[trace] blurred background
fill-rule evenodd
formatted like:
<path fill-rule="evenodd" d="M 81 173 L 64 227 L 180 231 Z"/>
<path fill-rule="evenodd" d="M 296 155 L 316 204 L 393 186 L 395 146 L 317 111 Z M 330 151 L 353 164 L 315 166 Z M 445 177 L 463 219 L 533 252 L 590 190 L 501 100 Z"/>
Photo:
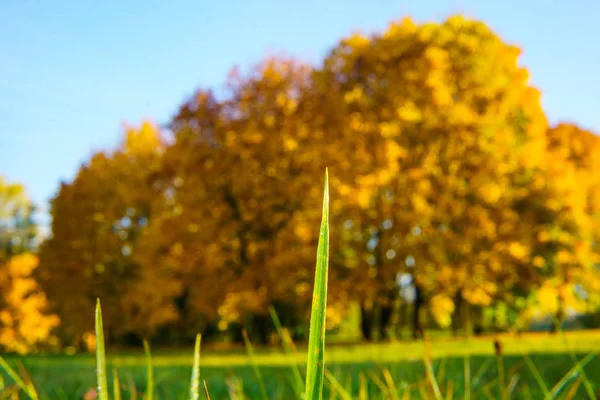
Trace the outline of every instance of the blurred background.
<path fill-rule="evenodd" d="M 331 191 L 331 257 L 327 340 L 333 343 L 494 334 L 500 332 L 552 331 L 599 328 L 600 297 L 600 149 L 598 104 L 600 59 L 597 22 L 600 2 L 394 1 L 214 2 L 198 1 L 61 2 L 0 0 L 0 346 L 4 352 L 84 351 L 94 344 L 93 310 L 97 297 L 102 300 L 107 342 L 116 349 L 140 345 L 143 337 L 164 348 L 191 344 L 199 331 L 207 347 L 240 343 L 245 328 L 255 343 L 272 344 L 277 338 L 269 310 L 274 310 L 296 341 L 306 341 L 325 168 L 329 168 Z"/>

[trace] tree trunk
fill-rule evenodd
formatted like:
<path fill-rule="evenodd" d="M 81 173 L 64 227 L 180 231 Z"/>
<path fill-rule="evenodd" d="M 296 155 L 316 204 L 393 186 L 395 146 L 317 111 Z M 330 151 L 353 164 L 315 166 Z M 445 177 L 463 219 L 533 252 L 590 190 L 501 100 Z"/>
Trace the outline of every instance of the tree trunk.
<path fill-rule="evenodd" d="M 397 339 L 401 339 L 402 337 L 401 332 L 402 334 L 402 328 L 405 322 L 406 306 L 406 305 L 405 301 L 401 301 L 398 305 L 396 309 L 396 313 L 397 317 L 393 326 L 393 330 L 394 334 Z"/>
<path fill-rule="evenodd" d="M 380 340 L 388 339 L 388 329 L 391 319 L 392 314 L 393 306 L 392 304 L 388 304 L 380 307 L 379 326 L 379 330 Z"/>
<path fill-rule="evenodd" d="M 455 296 L 454 301 L 455 308 L 452 317 L 452 326 L 453 336 L 457 337 L 462 329 L 464 332 L 464 320 L 465 320 L 462 295 L 460 290 L 458 290 Z"/>
<path fill-rule="evenodd" d="M 361 329 L 362 335 L 364 340 L 368 341 L 372 341 L 372 332 L 373 312 L 372 308 L 368 309 L 364 304 L 361 307 Z"/>
<path fill-rule="evenodd" d="M 559 309 L 553 317 L 552 319 L 551 332 L 551 333 L 555 334 L 560 332 L 563 323 L 565 318 L 565 314 L 563 309 L 562 304 L 559 303 Z"/>
<path fill-rule="evenodd" d="M 418 339 L 423 337 L 423 331 L 421 317 L 421 311 L 423 304 L 423 300 L 422 291 L 420 287 L 415 284 L 415 295 L 413 315 L 413 338 Z"/>
<path fill-rule="evenodd" d="M 270 318 L 266 315 L 258 315 L 258 314 L 254 316 L 253 321 L 254 329 L 256 330 L 256 334 L 257 338 L 261 344 L 265 345 L 269 345 L 270 333 Z"/>
<path fill-rule="evenodd" d="M 243 329 L 244 329 L 243 325 L 238 323 L 235 323 L 230 326 L 231 337 L 233 342 L 237 344 L 245 343 L 244 342 L 243 333 Z"/>

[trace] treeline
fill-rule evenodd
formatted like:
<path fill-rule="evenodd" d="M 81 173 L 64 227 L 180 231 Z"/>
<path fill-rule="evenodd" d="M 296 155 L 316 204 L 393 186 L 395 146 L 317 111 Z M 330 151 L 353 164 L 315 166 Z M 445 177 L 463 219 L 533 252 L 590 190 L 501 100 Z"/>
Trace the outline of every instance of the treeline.
<path fill-rule="evenodd" d="M 149 123 L 128 129 L 118 149 L 96 153 L 79 171 L 73 182 L 63 183 L 51 203 L 52 235 L 39 248 L 40 265 L 32 272 L 61 324 L 54 330 L 63 344 L 81 346 L 94 329 L 91 314 L 97 297 L 102 298 L 107 337 L 113 343 L 136 343 L 145 336 L 157 343 L 189 343 L 199 331 L 207 339 L 224 334 L 238 341 L 244 328 L 254 339 L 267 342 L 272 332 L 270 305 L 298 340 L 306 334 L 320 213 L 322 175 L 328 166 L 331 184 L 331 260 L 328 325 L 337 328 L 353 304 L 359 306 L 364 339 L 385 338 L 406 323 L 417 338 L 428 323 L 459 330 L 525 328 L 532 318 L 549 315 L 559 324 L 570 310 L 593 313 L 599 303 L 598 255 L 600 191 L 600 138 L 570 123 L 549 127 L 536 89 L 530 85 L 528 71 L 519 64 L 519 48 L 505 43 L 483 23 L 456 16 L 442 23 L 416 24 L 409 19 L 391 24 L 385 32 L 368 37 L 356 34 L 343 39 L 317 67 L 289 59 L 272 57 L 244 72 L 234 69 L 221 96 L 202 89 L 181 106 L 166 130 Z"/>

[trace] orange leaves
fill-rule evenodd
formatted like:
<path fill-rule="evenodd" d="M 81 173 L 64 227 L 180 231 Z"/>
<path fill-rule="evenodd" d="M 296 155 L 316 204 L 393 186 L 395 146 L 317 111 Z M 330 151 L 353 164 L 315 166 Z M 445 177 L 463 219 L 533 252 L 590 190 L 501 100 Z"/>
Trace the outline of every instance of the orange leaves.
<path fill-rule="evenodd" d="M 14 351 L 22 354 L 37 350 L 42 346 L 52 342 L 56 343 L 56 339 L 52 334 L 53 329 L 60 325 L 57 315 L 45 313 L 48 306 L 46 297 L 40 289 L 32 274 L 38 265 L 37 257 L 28 253 L 12 257 L 6 264 L 0 266 L 0 346 L 9 351 Z"/>
<path fill-rule="evenodd" d="M 148 122 L 144 122 L 139 129 L 130 127 L 126 127 L 126 131 L 124 141 L 122 145 L 123 150 L 127 153 L 136 154 L 151 154 L 160 151 L 164 146 L 164 140 L 161 136 L 160 131 L 152 124 Z"/>
<path fill-rule="evenodd" d="M 450 325 L 452 313 L 454 312 L 455 306 L 452 300 L 448 297 L 442 294 L 436 294 L 431 298 L 430 303 L 430 310 L 434 318 L 439 325 L 443 327 L 447 327 Z"/>

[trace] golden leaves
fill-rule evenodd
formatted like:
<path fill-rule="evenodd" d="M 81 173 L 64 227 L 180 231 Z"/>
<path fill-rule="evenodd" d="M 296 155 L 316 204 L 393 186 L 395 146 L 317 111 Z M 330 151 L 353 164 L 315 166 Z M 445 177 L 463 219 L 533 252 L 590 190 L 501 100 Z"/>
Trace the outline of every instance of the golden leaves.
<path fill-rule="evenodd" d="M 421 113 L 414 103 L 409 101 L 404 104 L 400 107 L 396 111 L 398 118 L 404 122 L 412 123 L 421 121 L 423 117 Z"/>
<path fill-rule="evenodd" d="M 47 305 L 47 299 L 32 276 L 32 272 L 38 267 L 38 260 L 36 256 L 27 253 L 12 257 L 5 265 L 0 265 L 0 303 L 2 307 L 0 313 L 0 323 L 2 327 L 0 331 L 0 345 L 8 351 L 14 351 L 22 354 L 37 350 L 40 347 L 56 340 L 51 331 L 59 325 L 59 320 L 56 315 L 46 313 Z"/>
<path fill-rule="evenodd" d="M 144 122 L 139 129 L 127 127 L 124 142 L 122 146 L 126 153 L 139 154 L 150 154 L 161 150 L 164 147 L 163 140 L 157 127 L 149 122 Z"/>
<path fill-rule="evenodd" d="M 450 298 L 445 295 L 440 294 L 436 294 L 431 298 L 430 303 L 430 309 L 433 316 L 437 323 L 442 327 L 448 327 L 451 322 L 451 316 L 454 311 L 455 306 L 453 302 Z"/>

